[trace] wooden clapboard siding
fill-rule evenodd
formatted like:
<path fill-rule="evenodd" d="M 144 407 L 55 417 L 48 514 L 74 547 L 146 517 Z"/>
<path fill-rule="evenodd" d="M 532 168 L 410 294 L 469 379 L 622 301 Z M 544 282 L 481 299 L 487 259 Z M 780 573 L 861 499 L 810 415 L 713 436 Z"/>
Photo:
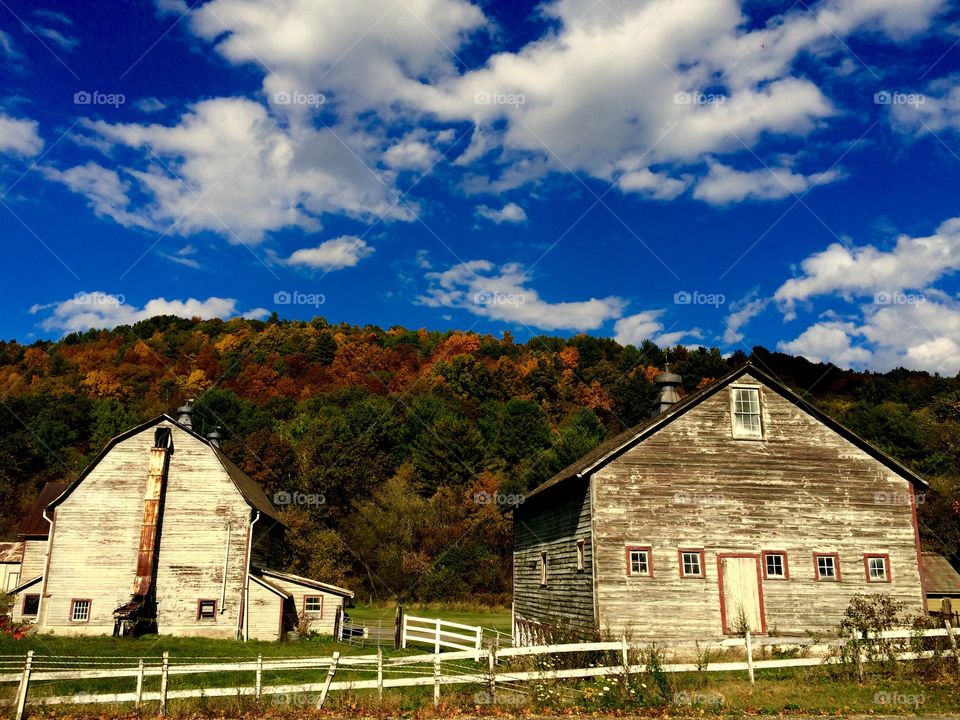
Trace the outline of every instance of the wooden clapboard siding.
<path fill-rule="evenodd" d="M 207 444 L 178 428 L 174 433 L 175 452 L 171 458 L 165 501 L 157 571 L 158 630 L 165 634 L 235 637 L 239 621 L 244 580 L 244 564 L 251 513 L 248 505 Z M 197 619 L 197 604 L 199 599 L 212 599 L 217 601 L 217 616 L 215 622 Z M 229 535 L 229 546 L 225 601 L 221 603 L 225 551 Z"/>
<path fill-rule="evenodd" d="M 729 388 L 717 392 L 595 473 L 594 525 L 600 627 L 618 633 L 626 629 L 638 637 L 709 637 L 721 634 L 717 554 L 722 553 L 757 553 L 767 549 L 787 552 L 790 579 L 762 581 L 767 627 L 785 633 L 834 630 L 853 594 L 885 592 L 906 603 L 911 612 L 922 612 L 922 596 L 910 496 L 912 484 L 747 373 L 736 382 L 760 387 L 764 441 L 733 440 Z M 626 578 L 623 547 L 633 544 L 652 546 L 653 578 Z M 678 548 L 705 548 L 706 579 L 680 578 Z M 841 583 L 814 581 L 813 552 L 837 552 L 840 556 Z M 892 583 L 866 583 L 863 554 L 889 553 L 892 569 Z"/>
<path fill-rule="evenodd" d="M 339 595 L 308 587 L 276 577 L 270 577 L 268 582 L 293 596 L 293 607 L 291 611 L 298 617 L 303 609 L 305 596 L 319 596 L 323 598 L 321 616 L 311 615 L 310 630 L 323 634 L 332 635 L 337 608 L 343 606 L 344 598 Z"/>
<path fill-rule="evenodd" d="M 272 641 L 281 639 L 280 634 L 284 599 L 270 590 L 255 582 L 251 582 L 249 590 L 250 594 L 249 639 L 256 640 Z"/>
<path fill-rule="evenodd" d="M 563 625 L 578 635 L 591 636 L 595 630 L 589 486 L 587 480 L 577 480 L 539 496 L 517 507 L 514 518 L 514 611 L 516 619 Z M 548 552 L 547 586 L 541 587 L 540 560 L 542 551 Z M 584 571 L 577 572 L 577 543 L 584 540 Z"/>
<path fill-rule="evenodd" d="M 44 537 L 44 539 L 27 539 L 24 543 L 24 550 L 23 559 L 20 568 L 20 572 L 21 582 L 25 582 L 44 573 L 46 557 L 47 541 Z"/>

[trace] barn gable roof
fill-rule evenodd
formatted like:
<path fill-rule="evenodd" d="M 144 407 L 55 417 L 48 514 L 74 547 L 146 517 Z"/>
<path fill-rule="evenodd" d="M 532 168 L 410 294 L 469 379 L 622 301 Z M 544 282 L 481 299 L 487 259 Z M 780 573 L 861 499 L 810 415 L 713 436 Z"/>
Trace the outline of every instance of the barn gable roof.
<path fill-rule="evenodd" d="M 48 537 L 49 531 L 49 524 L 43 517 L 44 510 L 59 496 L 68 488 L 67 484 L 58 482 L 47 482 L 41 490 L 30 511 L 19 528 L 19 538 L 39 539 Z"/>
<path fill-rule="evenodd" d="M 107 444 L 73 482 L 66 486 L 60 495 L 43 507 L 40 512 L 47 507 L 54 507 L 65 500 L 110 451 L 119 443 L 164 421 L 169 422 L 211 448 L 224 470 L 249 505 L 283 526 L 283 522 L 258 483 L 246 474 L 214 445 L 208 440 L 191 429 L 183 425 L 169 415 L 162 414 L 111 439 Z"/>
<path fill-rule="evenodd" d="M 921 489 L 925 489 L 928 485 L 926 481 L 909 468 L 865 440 L 809 403 L 788 387 L 765 372 L 749 361 L 743 366 L 718 379 L 713 383 L 689 395 L 663 412 L 609 439 L 537 487 L 525 496 L 526 501 L 572 478 L 583 478 L 604 466 L 735 381 L 748 374 L 877 460 Z"/>

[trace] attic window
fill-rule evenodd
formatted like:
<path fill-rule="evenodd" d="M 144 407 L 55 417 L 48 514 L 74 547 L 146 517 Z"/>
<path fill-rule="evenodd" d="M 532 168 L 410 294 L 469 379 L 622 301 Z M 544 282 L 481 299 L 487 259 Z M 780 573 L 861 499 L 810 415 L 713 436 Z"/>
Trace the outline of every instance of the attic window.
<path fill-rule="evenodd" d="M 170 449 L 172 445 L 172 436 L 171 429 L 167 427 L 160 427 L 155 430 L 154 439 L 154 447 L 159 448 Z"/>
<path fill-rule="evenodd" d="M 216 611 L 217 601 L 215 600 L 202 599 L 198 601 L 197 620 L 216 620 Z"/>
<path fill-rule="evenodd" d="M 762 439 L 763 433 L 761 420 L 759 388 L 735 387 L 731 389 L 731 397 L 733 424 L 733 437 L 747 439 Z"/>

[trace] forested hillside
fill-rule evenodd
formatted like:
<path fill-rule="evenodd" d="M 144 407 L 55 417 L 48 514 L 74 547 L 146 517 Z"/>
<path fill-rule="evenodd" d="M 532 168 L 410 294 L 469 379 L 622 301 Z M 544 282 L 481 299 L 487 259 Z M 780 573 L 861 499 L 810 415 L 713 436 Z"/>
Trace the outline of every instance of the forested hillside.
<path fill-rule="evenodd" d="M 198 398 L 194 427 L 204 434 L 221 425 L 225 450 L 274 498 L 295 500 L 283 506 L 292 544 L 289 569 L 356 588 L 362 598 L 498 600 L 510 592 L 510 527 L 495 499 L 530 489 L 613 434 L 648 417 L 656 394 L 650 380 L 669 362 L 689 392 L 748 360 L 742 352 L 725 359 L 718 350 L 621 346 L 609 339 L 537 337 L 525 343 L 467 333 L 331 325 L 321 318 L 308 322 L 233 320 L 195 321 L 161 316 L 132 326 L 69 335 L 58 342 L 0 343 L 0 537 L 10 538 L 45 480 L 71 480 L 112 436 L 162 412 L 171 413 L 188 398 Z M 753 359 L 835 418 L 930 479 L 933 487 L 919 506 L 925 545 L 948 555 L 960 568 L 960 384 L 957 379 L 899 370 L 884 374 L 850 372 L 755 348 Z"/>

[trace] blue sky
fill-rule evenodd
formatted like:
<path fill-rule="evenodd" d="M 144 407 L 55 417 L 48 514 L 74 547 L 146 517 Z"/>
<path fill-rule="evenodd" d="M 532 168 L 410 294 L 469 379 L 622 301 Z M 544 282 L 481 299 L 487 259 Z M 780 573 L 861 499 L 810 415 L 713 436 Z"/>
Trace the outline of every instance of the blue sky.
<path fill-rule="evenodd" d="M 960 8 L 943 0 L 829 0 L 788 3 L 724 0 L 558 0 L 543 3 L 452 0 L 233 0 L 96 3 L 0 0 L 0 227 L 5 263 L 0 336 L 27 342 L 93 326 L 107 327 L 157 314 L 307 318 L 320 313 L 332 321 L 511 333 L 522 342 L 533 335 L 587 332 L 627 342 L 718 346 L 726 352 L 758 345 L 855 368 L 907 367 L 952 374 L 960 371 L 960 302 L 955 271 L 960 265 Z"/>

